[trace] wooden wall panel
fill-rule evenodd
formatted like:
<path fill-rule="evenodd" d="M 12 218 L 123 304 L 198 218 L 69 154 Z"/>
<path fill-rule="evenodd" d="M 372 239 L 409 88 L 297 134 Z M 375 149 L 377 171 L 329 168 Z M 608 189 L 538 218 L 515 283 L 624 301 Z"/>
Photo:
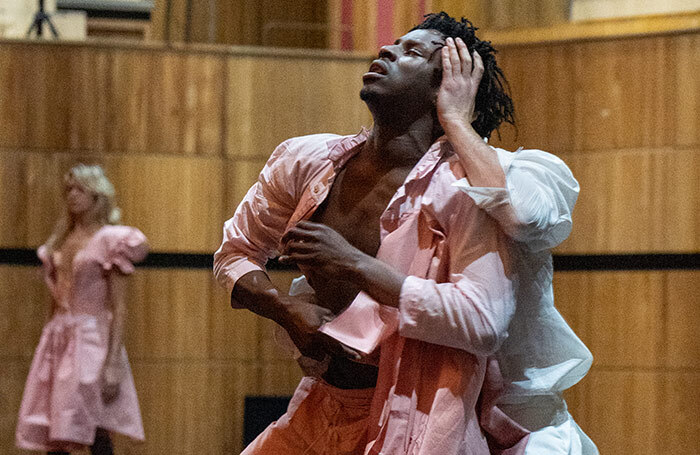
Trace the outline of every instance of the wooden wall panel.
<path fill-rule="evenodd" d="M 106 75 L 108 63 L 106 55 L 87 48 L 51 47 L 18 44 L 4 47 L 0 53 L 0 79 L 3 89 L 0 94 L 0 147 L 6 148 L 19 147 L 44 148 L 85 148 L 97 137 L 99 117 L 94 110 L 98 104 L 99 93 L 104 89 L 102 76 Z"/>
<path fill-rule="evenodd" d="M 666 367 L 675 369 L 691 368 L 695 371 L 700 370 L 700 340 L 698 336 L 698 323 L 700 319 L 700 307 L 699 303 L 700 287 L 700 271 L 689 271 L 669 273 L 667 285 L 667 309 L 668 319 L 667 328 L 668 332 L 667 343 Z"/>
<path fill-rule="evenodd" d="M 510 48 L 500 49 L 497 58 L 510 84 L 515 109 L 517 129 L 510 125 L 503 125 L 500 129 L 500 137 L 494 133 L 490 142 L 494 145 L 510 150 L 515 150 L 519 147 L 542 149 L 556 154 L 573 149 L 573 144 L 575 123 L 574 118 L 575 112 L 572 100 L 576 91 L 575 78 L 571 56 L 571 45 L 553 45 L 551 46 L 530 46 L 525 48 Z"/>
<path fill-rule="evenodd" d="M 665 55 L 664 63 L 669 62 L 674 65 L 675 71 L 669 74 L 668 86 L 670 90 L 670 97 L 668 105 L 672 113 L 666 118 L 669 134 L 674 142 L 680 146 L 690 146 L 700 144 L 700 119 L 697 113 L 700 108 L 700 78 L 696 75 L 700 74 L 700 33 L 677 36 L 673 40 L 673 46 L 669 46 L 670 55 Z"/>
<path fill-rule="evenodd" d="M 260 364 L 235 362 L 223 364 L 161 364 L 135 363 L 134 370 L 144 421 L 149 423 L 145 428 L 147 440 L 144 444 L 135 444 L 125 440 L 125 445 L 130 447 L 129 453 L 147 454 L 158 453 L 205 453 L 238 454 L 241 449 L 242 432 L 243 400 L 246 395 L 291 395 L 299 380 L 298 367 L 291 362 L 264 363 Z"/>
<path fill-rule="evenodd" d="M 518 139 L 509 131 L 502 141 L 492 142 L 513 150 L 520 145 L 532 148 L 542 148 L 557 154 L 575 151 L 657 148 L 667 146 L 688 147 L 697 145 L 700 118 L 693 113 L 699 111 L 698 78 L 691 76 L 700 70 L 700 34 L 674 36 L 652 36 L 559 44 L 555 43 L 523 46 L 503 46 L 499 48 L 499 61 L 511 85 L 519 126 Z"/>
<path fill-rule="evenodd" d="M 42 46 L 18 44 L 4 47 L 0 53 L 0 81 L 4 85 L 0 97 L 0 148 L 95 150 L 106 152 L 173 153 L 215 155 L 221 152 L 222 104 L 222 59 L 217 56 L 109 49 L 81 46 Z"/>
<path fill-rule="evenodd" d="M 571 235 L 556 251 L 560 253 L 575 254 L 674 252 L 687 252 L 700 251 L 700 215 L 696 209 L 700 202 L 700 149 L 637 149 L 568 154 L 563 157 L 580 183 L 581 191 L 573 215 L 574 228 Z"/>
<path fill-rule="evenodd" d="M 5 218 L 0 229 L 0 245 L 10 247 L 37 247 L 47 239 L 63 209 L 62 191 L 63 177 L 70 168 L 79 163 L 100 164 L 116 188 L 117 202 L 122 211 L 122 223 L 138 227 L 146 234 L 152 251 L 190 252 L 213 251 L 220 243 L 224 195 L 222 166 L 218 159 L 191 158 L 158 155 L 119 156 L 89 153 L 46 153 L 11 152 L 3 155 L 11 158 L 0 163 L 0 169 L 4 177 L 0 182 L 3 188 L 0 205 L 7 208 L 7 213 L 16 215 L 17 224 L 13 224 L 12 218 Z"/>
<path fill-rule="evenodd" d="M 210 306 L 212 301 L 211 290 L 212 273 L 208 270 L 184 270 L 156 269 L 154 270 L 139 270 L 130 282 L 128 299 L 129 313 L 129 323 L 127 329 L 128 351 L 131 358 L 141 360 L 172 359 L 187 359 L 191 361 L 201 361 L 208 358 L 210 339 L 209 330 Z"/>
<path fill-rule="evenodd" d="M 109 123 L 104 125 L 102 147 L 107 151 L 145 153 L 171 153 L 191 155 L 218 155 L 221 150 L 221 130 L 223 126 L 223 60 L 216 55 L 119 50 L 112 53 L 110 61 L 111 65 L 108 77 L 107 102 Z"/>
<path fill-rule="evenodd" d="M 429 7 L 431 11 L 446 11 L 453 16 L 465 16 L 480 28 L 497 29 L 513 27 L 527 27 L 551 25 L 568 21 L 568 2 L 564 0 L 537 0 L 525 2 L 514 0 L 432 0 Z"/>
<path fill-rule="evenodd" d="M 31 358 L 40 336 L 42 327 L 49 314 L 49 296 L 38 268 L 32 267 L 1 265 L 0 270 L 0 322 L 0 339 L 4 340 L 0 345 L 0 359 L 5 360 Z"/>
<path fill-rule="evenodd" d="M 324 62 L 308 59 L 258 58 L 238 58 L 229 61 L 227 78 L 227 116 L 230 127 L 227 132 L 226 152 L 229 157 L 267 158 L 278 144 L 291 137 L 320 132 L 347 134 L 358 132 L 362 125 L 369 125 L 371 121 L 367 109 L 359 99 L 361 76 L 367 69 L 369 62 L 358 60 Z"/>
<path fill-rule="evenodd" d="M 690 392 L 700 387 L 700 372 L 678 372 L 606 370 L 599 370 L 594 367 L 587 377 L 577 386 L 567 391 L 566 396 L 570 411 L 584 431 L 596 442 L 601 454 L 630 453 L 642 455 L 683 455 L 700 452 L 700 441 L 697 437 L 700 426 L 696 417 L 700 411 L 700 401 L 697 394 Z"/>
<path fill-rule="evenodd" d="M 56 222 L 61 201 L 60 187 L 56 186 L 59 181 L 59 171 L 54 161 L 41 153 L 11 152 L 2 152 L 0 166 L 0 247 L 23 247 L 29 245 L 40 245 L 48 238 Z"/>
<path fill-rule="evenodd" d="M 15 447 L 15 433 L 16 429 L 18 412 L 27 375 L 29 368 L 29 363 L 23 360 L 13 359 L 3 359 L 3 363 L 2 374 L 0 374 L 0 446 L 3 454 L 8 455 L 23 454 L 27 455 L 37 452 L 21 451 Z"/>
<path fill-rule="evenodd" d="M 700 271 L 664 271 L 660 272 L 557 272 L 554 284 L 556 305 L 575 331 L 588 346 L 594 355 L 594 364 L 587 377 L 566 393 L 570 410 L 579 424 L 598 445 L 601 453 L 675 454 L 695 453 L 700 450 L 699 425 L 695 417 L 700 411 L 700 400 L 690 391 L 697 389 L 700 379 L 697 358 L 698 349 L 694 334 L 697 330 L 697 294 L 700 290 Z"/>
<path fill-rule="evenodd" d="M 662 422 L 662 431 L 657 445 L 659 453 L 676 454 L 680 455 L 700 452 L 700 419 L 697 418 L 700 413 L 700 394 L 694 392 L 700 389 L 700 373 L 696 367 L 693 371 L 680 371 L 667 374 L 663 383 L 662 393 L 664 418 Z"/>
<path fill-rule="evenodd" d="M 106 159 L 106 170 L 117 188 L 121 205 L 124 211 L 124 222 L 138 227 L 148 236 L 152 251 L 187 252 L 213 252 L 221 241 L 221 219 L 223 198 L 222 169 L 220 160 L 214 159 L 155 156 L 147 155 Z"/>
<path fill-rule="evenodd" d="M 555 282 L 555 303 L 565 316 L 575 321 L 572 325 L 579 336 L 586 344 L 594 355 L 596 366 L 615 367 L 660 367 L 664 365 L 666 339 L 665 338 L 664 283 L 664 275 L 660 272 L 566 272 L 557 274 Z"/>

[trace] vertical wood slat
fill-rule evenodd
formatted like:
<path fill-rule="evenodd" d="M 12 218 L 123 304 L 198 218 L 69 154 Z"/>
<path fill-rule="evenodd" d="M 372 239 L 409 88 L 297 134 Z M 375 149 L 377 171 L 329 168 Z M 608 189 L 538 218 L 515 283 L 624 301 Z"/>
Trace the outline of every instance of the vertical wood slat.
<path fill-rule="evenodd" d="M 630 38 L 598 41 L 499 47 L 498 60 L 511 84 L 519 127 L 517 140 L 511 129 L 502 141 L 494 140 L 494 144 L 513 150 L 519 146 L 543 148 L 556 154 L 583 151 L 672 147 L 694 147 L 700 143 L 700 117 L 694 114 L 700 110 L 700 82 L 693 75 L 700 71 L 700 34 Z"/>
<path fill-rule="evenodd" d="M 229 86 L 228 103 L 226 107 L 230 126 L 227 131 L 226 154 L 233 158 L 267 158 L 278 144 L 290 137 L 313 133 L 328 132 L 347 134 L 358 132 L 362 125 L 369 125 L 371 120 L 367 109 L 359 99 L 361 76 L 366 70 L 368 61 L 330 61 L 243 57 L 231 59 L 228 68 Z"/>
<path fill-rule="evenodd" d="M 562 156 L 580 183 L 581 191 L 573 215 L 574 230 L 569 238 L 555 251 L 565 254 L 591 254 L 667 252 L 689 252 L 700 251 L 700 215 L 696 209 L 700 203 L 700 149 L 673 149 L 669 148 L 607 151 L 569 154 Z"/>
<path fill-rule="evenodd" d="M 697 437 L 700 425 L 696 417 L 700 409 L 698 394 L 692 392 L 700 387 L 700 372 L 605 371 L 594 368 L 584 380 L 565 394 L 569 408 L 579 424 L 597 445 L 601 454 L 612 453 L 633 453 L 641 455 L 655 455 L 659 454 L 678 455 L 697 453 L 700 449 L 700 442 Z"/>
<path fill-rule="evenodd" d="M 0 147 L 63 150 L 97 150 L 109 153 L 142 152 L 153 153 L 178 153 L 190 155 L 217 155 L 221 148 L 222 103 L 223 98 L 222 59 L 216 55 L 178 54 L 145 50 L 111 49 L 83 46 L 44 46 L 32 44 L 18 44 L 4 47 L 0 50 L 0 83 L 4 84 L 0 96 Z"/>
<path fill-rule="evenodd" d="M 697 452 L 700 448 L 697 433 L 700 429 L 696 416 L 700 410 L 700 400 L 692 391 L 700 385 L 700 370 L 697 363 L 697 343 L 693 334 L 697 329 L 697 296 L 700 291 L 700 271 L 668 271 L 660 272 L 555 272 L 554 288 L 556 305 L 575 331 L 588 346 L 594 355 L 594 365 L 582 382 L 566 392 L 569 409 L 577 422 L 599 447 L 601 453 L 626 452 L 653 455 L 661 453 L 678 455 Z"/>

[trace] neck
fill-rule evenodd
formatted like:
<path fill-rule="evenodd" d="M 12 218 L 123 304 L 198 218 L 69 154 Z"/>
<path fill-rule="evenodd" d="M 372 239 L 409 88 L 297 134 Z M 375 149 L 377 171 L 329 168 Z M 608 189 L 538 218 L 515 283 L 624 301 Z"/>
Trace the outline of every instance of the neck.
<path fill-rule="evenodd" d="M 380 116 L 374 116 L 374 125 L 365 146 L 366 154 L 377 162 L 387 167 L 398 167 L 415 165 L 440 135 L 440 130 L 435 128 L 435 122 L 433 116 L 428 113 L 410 120 L 404 118 L 397 122 L 395 118 L 388 122 Z"/>
<path fill-rule="evenodd" d="M 78 215 L 73 218 L 73 226 L 71 230 L 78 232 L 89 233 L 94 231 L 100 228 L 102 224 L 92 216 L 87 213 L 82 215 Z"/>

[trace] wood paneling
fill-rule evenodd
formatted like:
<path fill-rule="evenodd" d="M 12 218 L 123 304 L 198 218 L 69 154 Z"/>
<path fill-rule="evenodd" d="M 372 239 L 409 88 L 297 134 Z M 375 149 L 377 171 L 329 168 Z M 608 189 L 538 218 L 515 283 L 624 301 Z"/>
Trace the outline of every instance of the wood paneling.
<path fill-rule="evenodd" d="M 556 275 L 555 286 L 555 302 L 567 319 L 571 321 L 575 331 L 594 354 L 596 365 L 608 367 L 660 367 L 664 365 L 665 351 L 664 274 L 660 272 L 563 272 Z"/>
<path fill-rule="evenodd" d="M 218 155 L 221 150 L 221 131 L 223 123 L 223 60 L 216 55 L 196 54 L 155 53 L 124 50 L 112 53 L 109 70 L 105 75 L 108 79 L 107 104 L 109 111 L 107 116 L 109 124 L 104 125 L 104 147 L 107 151 L 151 153 L 172 153 L 194 155 Z"/>
<path fill-rule="evenodd" d="M 356 133 L 364 125 L 369 125 L 371 121 L 368 111 L 359 98 L 361 86 L 361 76 L 366 70 L 368 61 L 330 61 L 271 58 L 234 58 L 229 61 L 227 79 L 229 94 L 227 98 L 227 116 L 230 126 L 227 131 L 226 152 L 228 156 L 237 158 L 246 157 L 267 158 L 278 144 L 290 137 L 330 131 L 340 134 Z"/>
<path fill-rule="evenodd" d="M 632 453 L 642 455 L 682 455 L 700 452 L 700 440 L 696 437 L 700 428 L 697 417 L 700 410 L 700 400 L 695 392 L 700 384 L 700 373 L 635 371 L 614 371 L 598 370 L 594 368 L 582 382 L 567 393 L 567 399 L 571 411 L 584 431 L 596 442 L 601 454 Z"/>
<path fill-rule="evenodd" d="M 174 359 L 187 359 L 193 361 L 200 361 L 208 358 L 211 340 L 209 330 L 210 306 L 212 302 L 211 272 L 207 270 L 161 270 L 139 270 L 130 282 L 128 301 L 129 308 L 128 343 L 127 347 L 131 358 L 139 360 Z"/>
<path fill-rule="evenodd" d="M 0 266 L 0 321 L 0 339 L 4 340 L 0 345 L 0 359 L 24 359 L 31 358 L 40 336 L 43 323 L 47 320 L 50 308 L 48 299 L 49 297 L 39 269 L 34 267 L 8 266 Z"/>
<path fill-rule="evenodd" d="M 691 368 L 696 371 L 700 369 L 700 337 L 698 337 L 698 324 L 700 320 L 700 297 L 700 271 L 690 271 L 669 273 L 667 287 L 667 306 L 668 322 L 667 327 L 668 333 L 667 340 L 668 346 L 666 360 L 667 368 Z"/>
<path fill-rule="evenodd" d="M 284 47 L 326 48 L 329 34 L 327 4 L 325 0 L 308 0 L 301 2 L 282 2 L 271 0 L 239 0 L 235 1 L 215 0 L 190 1 L 182 0 L 156 0 L 152 15 L 150 40 L 161 41 L 199 43 L 203 42 L 241 45 L 260 45 Z"/>
<path fill-rule="evenodd" d="M 432 0 L 431 5 L 431 11 L 439 11 L 443 10 L 454 16 L 464 16 L 471 20 L 478 27 L 484 29 L 498 29 L 516 27 L 552 25 L 568 21 L 568 0 L 537 0 L 525 2 L 514 0 Z"/>
<path fill-rule="evenodd" d="M 697 145 L 700 119 L 695 113 L 700 110 L 698 93 L 700 89 L 698 78 L 690 76 L 700 70 L 700 34 L 688 34 L 560 44 L 500 47 L 499 61 L 510 81 L 519 125 L 519 134 L 516 141 L 512 132 L 499 143 L 510 149 L 519 146 L 543 148 L 557 154 L 575 151 L 630 149 L 671 146 L 686 147 Z"/>
<path fill-rule="evenodd" d="M 116 188 L 117 202 L 122 211 L 122 223 L 139 227 L 147 235 L 152 251 L 213 251 L 221 241 L 221 223 L 223 215 L 224 190 L 221 161 L 217 159 L 191 158 L 172 156 L 142 155 L 134 156 L 85 153 L 51 153 L 47 151 L 42 153 L 13 152 L 3 153 L 4 159 L 0 164 L 2 195 L 0 199 L 4 221 L 0 230 L 0 245 L 8 247 L 37 247 L 47 239 L 63 208 L 62 193 L 63 175 L 77 163 L 100 164 Z"/>
<path fill-rule="evenodd" d="M 695 417 L 700 411 L 700 401 L 692 391 L 699 387 L 700 375 L 697 360 L 697 295 L 700 290 L 700 271 L 667 271 L 663 272 L 559 272 L 554 275 L 555 302 L 567 321 L 591 350 L 594 356 L 594 365 L 587 377 L 566 393 L 570 410 L 579 424 L 596 443 L 601 453 L 676 454 L 696 453 L 700 450 L 699 425 Z"/>
<path fill-rule="evenodd" d="M 21 451 L 15 447 L 15 434 L 18 412 L 27 375 L 29 368 L 29 363 L 22 359 L 3 359 L 3 363 L 2 374 L 0 374 L 0 449 L 2 453 L 7 455 L 24 454 L 28 455 L 37 452 Z"/>
<path fill-rule="evenodd" d="M 129 152 L 207 154 L 218 154 L 221 148 L 222 106 L 222 60 L 215 56 L 79 47 L 38 46 L 18 44 L 0 48 L 0 79 L 3 89 L 0 94 L 0 148 L 95 150 L 106 152 Z"/>
<path fill-rule="evenodd" d="M 573 215 L 574 228 L 570 237 L 556 251 L 560 253 L 573 254 L 634 253 L 661 252 L 687 252 L 700 251 L 700 215 L 696 209 L 700 204 L 700 149 L 674 149 L 669 148 L 607 151 L 568 154 L 563 157 L 580 183 L 581 191 Z"/>
<path fill-rule="evenodd" d="M 29 245 L 38 246 L 48 238 L 57 220 L 58 210 L 62 202 L 60 186 L 59 171 L 54 161 L 39 153 L 13 152 L 2 152 L 0 165 L 0 247 L 24 247 Z"/>
<path fill-rule="evenodd" d="M 148 236 L 152 251 L 180 251 L 201 252 L 214 251 L 221 241 L 221 227 L 223 195 L 221 160 L 213 159 L 155 156 L 145 156 L 110 158 L 105 163 L 106 173 L 112 177 L 118 192 L 120 204 L 124 211 L 124 222 L 139 227 Z"/>

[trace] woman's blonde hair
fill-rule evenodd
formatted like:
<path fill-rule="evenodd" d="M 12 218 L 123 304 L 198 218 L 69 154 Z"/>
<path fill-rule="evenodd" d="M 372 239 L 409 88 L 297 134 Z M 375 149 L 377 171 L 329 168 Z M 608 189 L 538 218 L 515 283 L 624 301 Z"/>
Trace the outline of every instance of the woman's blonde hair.
<path fill-rule="evenodd" d="M 94 165 L 77 164 L 64 175 L 64 183 L 68 183 L 71 179 L 81 187 L 95 197 L 95 212 L 97 221 L 103 224 L 119 224 L 121 212 L 116 204 L 114 187 L 105 174 L 100 165 Z M 47 241 L 46 246 L 49 252 L 60 246 L 74 226 L 74 221 L 66 209 L 58 222 L 53 232 Z"/>

